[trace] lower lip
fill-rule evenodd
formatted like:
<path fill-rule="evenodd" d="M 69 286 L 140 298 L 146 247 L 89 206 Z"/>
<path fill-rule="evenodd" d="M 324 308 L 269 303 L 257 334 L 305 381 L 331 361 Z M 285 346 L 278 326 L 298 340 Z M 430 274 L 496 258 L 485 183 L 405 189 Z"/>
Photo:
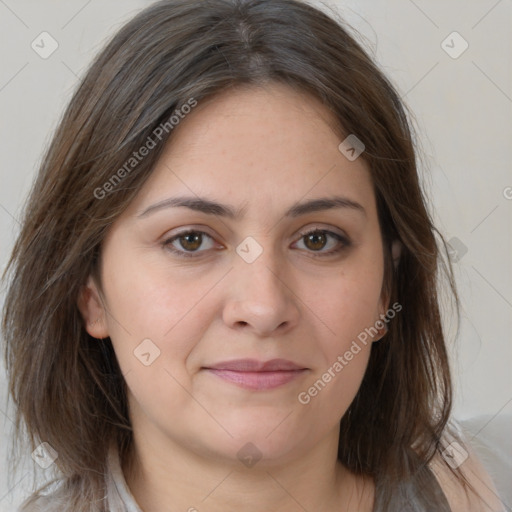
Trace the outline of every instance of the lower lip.
<path fill-rule="evenodd" d="M 273 389 L 290 382 L 305 373 L 306 369 L 295 370 L 259 372 L 246 372 L 226 370 L 208 368 L 207 370 L 212 373 L 225 380 L 247 389 L 258 390 Z"/>

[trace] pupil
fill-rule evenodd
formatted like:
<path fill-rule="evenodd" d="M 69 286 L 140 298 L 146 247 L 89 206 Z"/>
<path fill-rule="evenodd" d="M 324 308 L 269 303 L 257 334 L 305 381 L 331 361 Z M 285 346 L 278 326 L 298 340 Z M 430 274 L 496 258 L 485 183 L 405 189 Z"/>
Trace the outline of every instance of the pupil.
<path fill-rule="evenodd" d="M 312 233 L 314 234 L 307 235 L 306 244 L 309 248 L 314 249 L 321 249 L 324 247 L 325 243 L 325 235 L 321 233 Z M 309 242 L 312 242 L 313 244 L 309 244 Z"/>

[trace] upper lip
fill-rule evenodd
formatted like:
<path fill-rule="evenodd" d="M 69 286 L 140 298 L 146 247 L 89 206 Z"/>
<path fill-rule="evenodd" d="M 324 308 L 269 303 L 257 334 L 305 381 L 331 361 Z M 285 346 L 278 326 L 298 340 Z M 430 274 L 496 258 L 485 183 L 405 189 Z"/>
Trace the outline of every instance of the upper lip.
<path fill-rule="evenodd" d="M 261 361 L 254 359 L 239 359 L 235 360 L 225 361 L 204 368 L 208 369 L 227 370 L 245 372 L 259 372 L 282 371 L 301 370 L 306 368 L 291 361 L 283 359 L 274 359 L 266 361 Z"/>

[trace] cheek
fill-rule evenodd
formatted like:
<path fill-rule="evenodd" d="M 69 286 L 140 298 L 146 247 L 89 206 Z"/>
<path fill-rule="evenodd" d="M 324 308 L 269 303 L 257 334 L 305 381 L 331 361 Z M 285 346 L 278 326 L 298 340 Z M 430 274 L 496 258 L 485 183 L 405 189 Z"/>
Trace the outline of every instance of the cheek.
<path fill-rule="evenodd" d="M 181 381 L 188 376 L 184 372 L 184 362 L 210 322 L 208 315 L 214 312 L 214 308 L 205 309 L 204 304 L 208 302 L 203 300 L 216 281 L 207 277 L 192 280 L 175 272 L 171 277 L 156 266 L 127 258 L 118 257 L 115 265 L 104 264 L 104 288 L 108 312 L 108 327 L 110 336 L 123 373 L 134 371 L 136 375 L 145 370 L 144 361 L 154 360 L 149 367 L 152 372 L 165 368 L 174 374 L 178 371 Z M 141 361 L 140 355 L 150 353 Z"/>
<path fill-rule="evenodd" d="M 134 331 L 138 335 L 147 336 L 152 335 L 159 339 L 172 330 L 193 308 L 207 293 L 215 282 L 206 275 L 195 274 L 188 269 L 167 264 L 164 259 L 151 253 L 139 252 L 137 248 L 129 247 L 124 251 L 119 243 L 120 248 L 105 257 L 104 273 L 105 293 L 109 307 L 115 319 L 129 331 Z"/>
<path fill-rule="evenodd" d="M 299 402 L 321 417 L 337 420 L 343 416 L 356 395 L 366 371 L 372 345 L 372 329 L 379 318 L 383 270 L 383 266 L 376 249 L 377 257 L 370 251 L 347 263 L 340 271 L 320 279 L 314 293 L 310 293 L 306 303 L 326 328 L 321 330 L 324 334 L 318 337 L 318 348 L 322 353 L 322 363 L 301 390 L 302 394 L 298 398 Z"/>
<path fill-rule="evenodd" d="M 359 334 L 374 326 L 381 312 L 381 296 L 383 273 L 383 267 L 379 259 L 371 257 L 369 262 L 361 261 L 356 261 L 321 281 L 321 285 L 314 294 L 310 295 L 310 300 L 308 304 L 315 313 L 325 324 L 331 336 L 326 336 L 331 356 L 347 349 L 351 341 L 357 338 Z"/>
<path fill-rule="evenodd" d="M 324 344 L 324 353 L 328 362 L 316 371 L 299 391 L 297 398 L 304 415 L 310 418 L 322 418 L 322 422 L 315 422 L 315 431 L 322 432 L 327 428 L 338 423 L 345 414 L 357 394 L 365 374 L 372 346 L 371 342 L 364 343 L 349 335 L 337 337 L 336 343 Z M 355 326 L 346 326 L 345 331 L 356 330 Z"/>
<path fill-rule="evenodd" d="M 108 300 L 110 312 L 109 331 L 115 353 L 130 393 L 130 410 L 132 415 L 149 417 L 156 421 L 162 411 L 185 411 L 190 405 L 190 391 L 192 382 L 187 366 L 187 359 L 209 324 L 208 312 L 203 306 L 201 299 L 211 287 L 209 283 L 199 286 L 184 286 L 176 280 L 170 285 L 149 266 L 141 266 L 139 272 L 126 271 L 127 267 L 119 274 L 111 274 L 104 292 L 109 292 Z"/>
<path fill-rule="evenodd" d="M 369 287 L 350 285 L 345 281 L 332 295 L 332 303 L 324 299 L 323 307 L 318 310 L 324 312 L 325 323 L 334 334 L 327 334 L 320 338 L 319 347 L 323 355 L 321 364 L 306 382 L 297 398 L 308 409 L 309 413 L 323 418 L 329 424 L 340 420 L 348 409 L 359 389 L 365 374 L 372 347 L 372 340 L 367 330 L 375 324 L 378 307 L 380 287 Z"/>
<path fill-rule="evenodd" d="M 315 382 L 317 388 L 323 389 L 324 385 L 329 388 L 328 392 L 332 397 L 325 396 L 325 403 L 337 403 L 340 410 L 343 414 L 354 398 L 359 388 L 365 373 L 371 350 L 371 343 L 362 343 L 357 340 L 354 340 L 333 356 L 332 361 Z"/>

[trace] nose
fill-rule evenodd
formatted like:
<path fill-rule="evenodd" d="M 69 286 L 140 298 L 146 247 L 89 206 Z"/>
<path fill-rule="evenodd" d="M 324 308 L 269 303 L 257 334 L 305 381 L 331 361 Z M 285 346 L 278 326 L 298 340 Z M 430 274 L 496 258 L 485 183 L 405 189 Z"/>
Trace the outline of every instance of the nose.
<path fill-rule="evenodd" d="M 256 261 L 249 263 L 240 258 L 235 261 L 234 268 L 230 273 L 229 296 L 223 311 L 223 319 L 226 325 L 233 329 L 253 332 L 258 336 L 282 335 L 295 327 L 298 323 L 300 317 L 299 300 L 293 290 L 293 283 L 283 268 L 278 269 L 274 258 L 270 250 L 265 250 Z"/>

